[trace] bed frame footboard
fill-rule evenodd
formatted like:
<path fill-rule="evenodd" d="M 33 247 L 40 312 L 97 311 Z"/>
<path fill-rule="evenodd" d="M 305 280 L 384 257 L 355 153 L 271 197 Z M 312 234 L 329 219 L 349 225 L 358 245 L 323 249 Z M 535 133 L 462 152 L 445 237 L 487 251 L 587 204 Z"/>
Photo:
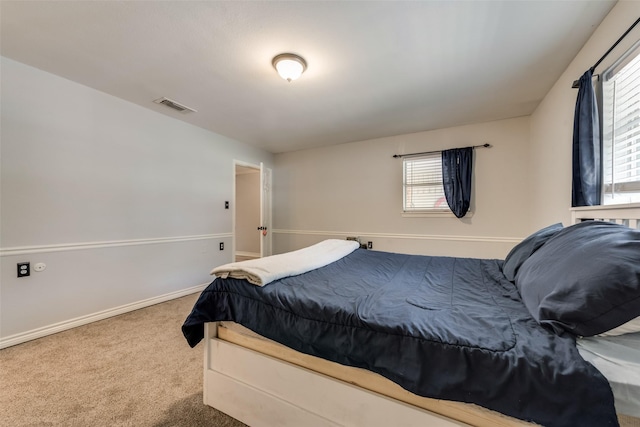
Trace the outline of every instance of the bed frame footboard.
<path fill-rule="evenodd" d="M 363 376 L 357 374 L 351 382 L 322 373 L 329 369 L 339 377 L 344 375 L 340 371 L 357 370 L 300 353 L 274 343 L 266 343 L 266 352 L 254 350 L 227 340 L 248 339 L 221 326 L 220 331 L 225 338 L 218 337 L 218 324 L 208 323 L 205 330 L 204 403 L 213 407 L 253 427 L 268 426 L 356 426 L 387 427 L 391 425 L 443 427 L 464 426 L 532 426 L 533 424 L 514 419 L 473 405 L 422 398 L 408 393 L 393 383 L 377 375 L 362 370 Z M 389 387 L 391 393 L 407 394 L 411 399 L 424 400 L 448 414 L 444 415 L 370 390 L 377 387 Z M 305 368 L 305 363 L 314 365 L 317 361 L 320 370 Z M 373 386 L 369 384 L 369 376 L 375 377 Z"/>

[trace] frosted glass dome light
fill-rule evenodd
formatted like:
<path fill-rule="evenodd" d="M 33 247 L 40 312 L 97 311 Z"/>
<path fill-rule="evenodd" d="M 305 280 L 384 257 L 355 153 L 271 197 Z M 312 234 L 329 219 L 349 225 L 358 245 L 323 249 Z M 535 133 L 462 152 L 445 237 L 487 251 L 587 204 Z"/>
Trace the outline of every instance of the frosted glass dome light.
<path fill-rule="evenodd" d="M 290 82 L 299 78 L 306 69 L 306 63 L 304 59 L 297 55 L 289 53 L 284 53 L 273 58 L 272 64 L 282 78 Z"/>

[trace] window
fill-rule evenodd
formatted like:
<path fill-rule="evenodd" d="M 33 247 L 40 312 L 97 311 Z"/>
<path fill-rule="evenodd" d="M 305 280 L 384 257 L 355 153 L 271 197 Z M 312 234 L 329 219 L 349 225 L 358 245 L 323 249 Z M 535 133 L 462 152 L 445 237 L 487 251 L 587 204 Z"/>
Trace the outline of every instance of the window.
<path fill-rule="evenodd" d="M 440 151 L 418 157 L 403 158 L 403 211 L 407 213 L 430 212 L 450 212 L 444 193 L 442 177 L 442 164 Z"/>
<path fill-rule="evenodd" d="M 626 203 L 640 202 L 640 43 L 637 43 L 634 47 L 608 69 L 602 73 L 602 115 L 603 159 L 603 204 Z"/>

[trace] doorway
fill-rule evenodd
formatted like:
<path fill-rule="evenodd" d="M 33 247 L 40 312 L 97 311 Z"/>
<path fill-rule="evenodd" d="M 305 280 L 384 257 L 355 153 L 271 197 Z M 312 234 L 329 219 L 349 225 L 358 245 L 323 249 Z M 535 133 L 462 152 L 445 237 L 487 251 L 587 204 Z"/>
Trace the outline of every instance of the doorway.
<path fill-rule="evenodd" d="M 234 231 L 235 240 L 234 251 L 234 261 L 242 261 L 261 257 L 261 238 L 257 228 L 261 226 L 261 190 L 260 167 L 252 165 L 235 162 L 235 186 Z"/>

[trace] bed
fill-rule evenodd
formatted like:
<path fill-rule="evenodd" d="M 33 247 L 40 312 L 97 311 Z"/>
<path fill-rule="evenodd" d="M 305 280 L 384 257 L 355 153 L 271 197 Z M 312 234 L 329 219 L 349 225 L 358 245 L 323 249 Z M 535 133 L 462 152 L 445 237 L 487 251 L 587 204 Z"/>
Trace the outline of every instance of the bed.
<path fill-rule="evenodd" d="M 571 227 L 553 225 L 525 239 L 518 251 L 505 261 L 392 254 L 358 249 L 331 263 L 291 277 L 280 277 L 261 287 L 235 277 L 218 278 L 203 293 L 182 328 L 192 347 L 204 337 L 204 402 L 252 426 L 418 425 L 441 426 L 473 425 L 478 426 L 570 425 L 593 426 L 618 425 L 610 383 L 593 364 L 585 361 L 575 344 L 577 335 L 598 335 L 605 326 L 592 322 L 532 312 L 520 294 L 536 293 L 541 286 L 535 282 L 548 273 L 531 261 L 551 247 L 553 239 Z M 593 219 L 624 223 L 618 228 L 637 228 L 640 206 L 626 208 L 576 209 L 572 212 L 574 222 Z M 625 323 L 634 307 L 626 307 L 614 322 Z M 518 288 L 510 276 L 519 275 L 529 287 Z M 425 277 L 434 293 L 423 293 Z M 365 266 L 364 272 L 352 273 L 354 265 Z M 450 324 L 462 324 L 462 329 L 453 331 Z"/>

